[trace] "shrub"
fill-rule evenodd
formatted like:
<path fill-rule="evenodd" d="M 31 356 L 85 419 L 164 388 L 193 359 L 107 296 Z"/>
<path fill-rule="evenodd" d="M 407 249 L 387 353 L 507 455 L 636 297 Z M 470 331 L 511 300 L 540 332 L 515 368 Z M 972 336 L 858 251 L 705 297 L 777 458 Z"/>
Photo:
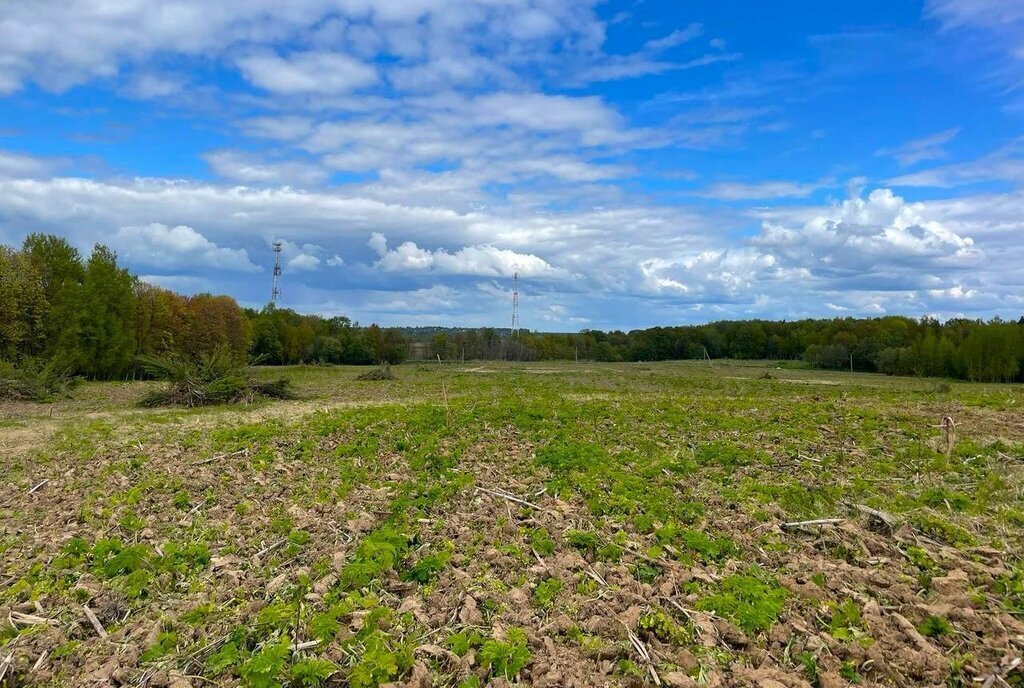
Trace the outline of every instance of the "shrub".
<path fill-rule="evenodd" d="M 0 399 L 14 401 L 48 402 L 68 396 L 71 389 L 78 383 L 78 378 L 72 376 L 69 369 L 53 360 L 44 364 L 29 358 L 17 366 L 5 361 L 0 361 Z"/>
<path fill-rule="evenodd" d="M 259 398 L 271 398 L 288 399 L 295 398 L 290 388 L 290 381 L 283 378 L 272 381 L 262 381 L 255 378 L 225 350 L 220 350 L 212 354 L 189 358 L 175 354 L 158 357 L 143 357 L 142 364 L 144 369 L 151 377 L 168 381 L 169 385 L 165 389 L 153 391 L 142 400 L 141 405 L 146 407 L 173 406 L 195 407 L 209 405 L 235 403 L 250 403 Z"/>
<path fill-rule="evenodd" d="M 356 379 L 360 381 L 385 381 L 397 379 L 391 370 L 389 363 L 385 361 L 374 369 L 358 375 Z"/>

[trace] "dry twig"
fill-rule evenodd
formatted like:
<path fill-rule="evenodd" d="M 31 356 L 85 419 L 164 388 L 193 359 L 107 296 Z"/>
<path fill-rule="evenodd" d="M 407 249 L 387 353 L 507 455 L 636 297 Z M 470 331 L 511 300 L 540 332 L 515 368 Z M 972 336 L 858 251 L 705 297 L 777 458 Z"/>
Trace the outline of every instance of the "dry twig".
<path fill-rule="evenodd" d="M 479 487 L 474 488 L 478 491 L 493 495 L 515 503 L 523 505 L 541 511 L 546 511 L 544 508 L 531 502 L 519 498 L 505 492 Z"/>
<path fill-rule="evenodd" d="M 99 636 L 104 639 L 108 638 L 109 635 L 93 611 L 85 604 L 83 608 L 85 615 Z"/>

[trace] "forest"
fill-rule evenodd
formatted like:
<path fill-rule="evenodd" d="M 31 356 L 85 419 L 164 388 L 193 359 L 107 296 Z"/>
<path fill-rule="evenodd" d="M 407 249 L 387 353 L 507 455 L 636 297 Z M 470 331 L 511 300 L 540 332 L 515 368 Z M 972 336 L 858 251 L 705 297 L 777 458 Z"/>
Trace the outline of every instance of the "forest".
<path fill-rule="evenodd" d="M 54 362 L 72 374 L 94 379 L 127 379 L 142 376 L 141 359 L 173 353 L 192 357 L 224 350 L 240 362 L 267 365 L 306 363 L 350 364 L 399 363 L 409 358 L 424 360 L 551 360 L 650 361 L 706 358 L 792 361 L 819 368 L 1001 382 L 1024 381 L 1024 317 L 1017 321 L 952 319 L 945 322 L 899 316 L 785 321 L 750 320 L 608 332 L 587 330 L 577 333 L 520 332 L 513 338 L 508 328 L 384 328 L 374 325 L 363 327 L 344 316 L 324 317 L 269 305 L 259 310 L 242 307 L 230 296 L 203 294 L 186 296 L 143 282 L 118 263 L 116 253 L 98 244 L 87 258 L 62 237 L 31 233 L 19 249 L 0 247 L 0 360 L 13 367 Z"/>

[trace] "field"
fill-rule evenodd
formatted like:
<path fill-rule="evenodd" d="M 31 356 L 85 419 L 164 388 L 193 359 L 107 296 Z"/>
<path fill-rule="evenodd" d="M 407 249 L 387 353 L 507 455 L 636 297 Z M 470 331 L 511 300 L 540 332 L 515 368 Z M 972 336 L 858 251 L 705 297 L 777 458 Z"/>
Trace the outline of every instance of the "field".
<path fill-rule="evenodd" d="M 1024 389 L 1012 387 L 778 369 L 767 364 L 466 364 L 399 365 L 394 381 L 356 381 L 356 368 L 288 368 L 300 400 L 194 410 L 141 409 L 136 403 L 155 383 L 90 383 L 53 405 L 0 405 L 0 685 L 114 686 L 466 686 L 813 686 L 880 685 L 913 686 L 1024 685 L 1019 661 L 1024 649 Z M 939 426 L 946 415 L 956 422 L 952 433 Z"/>

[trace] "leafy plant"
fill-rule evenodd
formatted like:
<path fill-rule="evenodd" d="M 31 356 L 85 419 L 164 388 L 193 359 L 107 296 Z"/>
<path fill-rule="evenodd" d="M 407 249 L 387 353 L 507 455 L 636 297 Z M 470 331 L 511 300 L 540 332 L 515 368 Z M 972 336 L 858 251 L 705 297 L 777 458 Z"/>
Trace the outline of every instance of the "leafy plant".
<path fill-rule="evenodd" d="M 848 641 L 857 640 L 861 641 L 870 640 L 866 633 L 861 614 L 860 608 L 855 601 L 851 599 L 839 604 L 831 604 L 830 634 L 835 638 L 842 641 Z"/>
<path fill-rule="evenodd" d="M 413 581 L 424 585 L 432 582 L 445 567 L 451 556 L 449 552 L 442 552 L 437 554 L 426 555 L 417 560 L 412 566 L 401 574 L 401 579 L 405 581 Z"/>
<path fill-rule="evenodd" d="M 757 567 L 750 567 L 746 573 L 731 575 L 722 580 L 717 593 L 699 601 L 697 605 L 697 609 L 713 611 L 732 620 L 743 630 L 748 633 L 755 633 L 766 630 L 772 626 L 784 607 L 786 596 L 786 592 L 775 579 L 765 574 Z"/>
<path fill-rule="evenodd" d="M 532 549 L 538 554 L 542 556 L 550 556 L 556 551 L 556 544 L 546 528 L 535 528 L 530 533 L 530 541 Z"/>
<path fill-rule="evenodd" d="M 951 634 L 953 629 L 948 620 L 943 617 L 934 615 L 928 615 L 918 626 L 918 630 L 923 636 L 934 638 Z"/>
<path fill-rule="evenodd" d="M 364 587 L 377 577 L 394 568 L 407 552 L 409 547 L 409 538 L 390 525 L 385 525 L 370 533 L 362 540 L 357 548 L 353 559 L 341 571 L 340 578 L 344 584 L 352 588 Z"/>
<path fill-rule="evenodd" d="M 646 634 L 666 643 L 681 645 L 689 643 L 692 639 L 692 634 L 686 627 L 678 623 L 670 616 L 662 610 L 650 610 L 639 618 L 638 627 Z"/>
<path fill-rule="evenodd" d="M 329 678 L 338 671 L 337 665 L 327 660 L 319 658 L 306 658 L 292 665 L 290 672 L 290 678 L 293 685 L 302 688 L 318 688 L 324 685 Z"/>
<path fill-rule="evenodd" d="M 585 553 L 595 553 L 599 545 L 600 541 L 596 533 L 575 530 L 571 530 L 565 533 L 566 542 L 573 548 Z"/>
<path fill-rule="evenodd" d="M 485 641 L 481 648 L 478 656 L 481 665 L 487 668 L 490 676 L 503 677 L 510 681 L 531 662 L 532 656 L 527 647 L 525 630 L 515 627 L 507 629 L 505 641 L 492 638 Z"/>
<path fill-rule="evenodd" d="M 538 584 L 533 593 L 533 597 L 534 601 L 537 606 L 545 609 L 549 607 L 553 604 L 555 598 L 562 589 L 563 585 L 562 581 L 557 578 L 548 578 Z"/>
<path fill-rule="evenodd" d="M 253 655 L 238 668 L 238 674 L 242 680 L 244 685 L 250 688 L 276 688 L 280 685 L 278 679 L 283 670 L 290 652 L 291 639 L 286 636 L 280 636 L 278 639 L 265 645 L 259 652 Z"/>

